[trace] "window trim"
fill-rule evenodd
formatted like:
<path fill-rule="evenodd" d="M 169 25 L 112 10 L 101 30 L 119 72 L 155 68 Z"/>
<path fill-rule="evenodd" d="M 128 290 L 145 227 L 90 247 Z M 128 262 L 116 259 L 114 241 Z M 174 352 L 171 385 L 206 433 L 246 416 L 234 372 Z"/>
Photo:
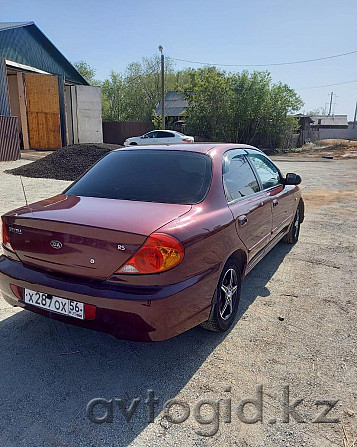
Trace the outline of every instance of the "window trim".
<path fill-rule="evenodd" d="M 265 154 L 261 152 L 257 153 L 257 154 L 252 151 L 253 152 L 247 152 L 247 157 L 248 161 L 252 168 L 258 180 L 258 182 L 260 186 L 261 191 L 269 191 L 275 189 L 280 186 L 284 186 L 283 179 L 283 177 L 280 170 L 270 158 L 268 158 Z M 280 181 L 280 183 L 274 186 L 267 188 L 263 188 L 263 184 L 261 179 L 256 168 L 249 155 L 259 155 L 268 160 L 277 170 L 279 175 Z"/>
<path fill-rule="evenodd" d="M 228 205 L 231 205 L 239 201 L 248 199 L 249 198 L 253 197 L 262 192 L 262 185 L 260 180 L 255 170 L 252 168 L 251 163 L 247 155 L 246 149 L 240 148 L 232 148 L 225 152 L 224 153 L 222 157 L 222 184 L 224 192 L 225 197 Z M 228 195 L 226 186 L 224 180 L 224 174 L 223 170 L 224 166 L 224 156 L 225 156 L 233 151 L 241 151 L 243 152 L 236 154 L 241 156 L 247 160 L 248 164 L 252 170 L 252 172 L 257 182 L 259 189 L 259 191 L 253 193 L 248 195 L 231 200 L 228 199 Z"/>

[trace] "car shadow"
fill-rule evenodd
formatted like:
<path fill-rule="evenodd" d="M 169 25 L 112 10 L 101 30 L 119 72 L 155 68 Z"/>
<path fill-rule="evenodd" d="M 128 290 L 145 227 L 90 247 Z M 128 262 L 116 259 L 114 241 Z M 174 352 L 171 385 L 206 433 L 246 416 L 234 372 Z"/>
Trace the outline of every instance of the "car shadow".
<path fill-rule="evenodd" d="M 166 401 L 175 397 L 189 381 L 207 358 L 228 334 L 210 332 L 198 327 L 167 341 L 150 344 L 121 341 L 108 335 L 67 325 L 20 309 L 18 312 L 0 323 L 0 385 L 2 400 L 0 412 L 1 420 L 0 445 L 13 446 L 48 446 L 107 445 L 126 446 L 148 426 L 145 401 L 147 389 L 152 389 L 160 402 L 156 407 L 156 416 Z M 240 305 L 236 324 L 257 297 L 270 297 L 267 284 L 291 248 L 288 244 L 278 244 L 255 268 L 244 280 Z M 86 415 L 86 404 L 94 398 L 123 399 L 128 408 L 133 398 L 142 399 L 131 419 L 128 423 L 118 407 L 114 406 L 113 423 L 94 424 Z M 104 407 L 97 407 L 98 414 L 104 414 Z"/>
<path fill-rule="evenodd" d="M 289 253 L 293 246 L 293 245 L 285 243 L 279 243 L 269 252 L 245 278 L 242 285 L 242 294 L 239 306 L 237 318 L 240 319 L 255 299 L 259 296 L 267 299 L 270 295 L 270 292 L 266 285 L 279 267 L 285 256 Z"/>

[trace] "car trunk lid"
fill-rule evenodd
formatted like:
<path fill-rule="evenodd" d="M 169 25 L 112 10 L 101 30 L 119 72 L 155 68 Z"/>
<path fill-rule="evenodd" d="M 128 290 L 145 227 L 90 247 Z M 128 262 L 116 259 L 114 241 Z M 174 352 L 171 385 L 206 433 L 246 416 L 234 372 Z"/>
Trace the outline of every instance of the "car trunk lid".
<path fill-rule="evenodd" d="M 20 259 L 24 264 L 50 271 L 102 280 L 107 278 L 133 255 L 145 241 L 149 235 L 167 223 L 192 209 L 190 205 L 180 205 L 161 203 L 154 203 L 63 195 L 59 195 L 13 211 L 3 216 L 7 227 L 11 244 Z"/>

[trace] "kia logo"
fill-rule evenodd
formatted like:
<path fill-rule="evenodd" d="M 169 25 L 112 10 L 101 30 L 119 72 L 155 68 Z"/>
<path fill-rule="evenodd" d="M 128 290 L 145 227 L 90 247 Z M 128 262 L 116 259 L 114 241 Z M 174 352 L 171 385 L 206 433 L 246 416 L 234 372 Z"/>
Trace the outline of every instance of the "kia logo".
<path fill-rule="evenodd" d="M 50 243 L 51 247 L 55 249 L 61 249 L 63 245 L 60 241 L 56 240 L 52 240 Z"/>

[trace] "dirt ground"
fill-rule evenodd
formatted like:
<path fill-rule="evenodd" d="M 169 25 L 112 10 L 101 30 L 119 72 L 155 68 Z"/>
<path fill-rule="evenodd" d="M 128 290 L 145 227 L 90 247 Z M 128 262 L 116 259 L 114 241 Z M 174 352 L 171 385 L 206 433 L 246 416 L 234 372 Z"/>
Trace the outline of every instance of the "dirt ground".
<path fill-rule="evenodd" d="M 110 336 L 66 325 L 22 310 L 14 309 L 0 300 L 0 421 L 0 446 L 13 447 L 146 446 L 328 447 L 357 445 L 357 363 L 356 302 L 357 160 L 331 160 L 293 155 L 272 157 L 283 172 L 295 172 L 303 176 L 302 190 L 306 205 L 306 215 L 298 243 L 292 247 L 281 242 L 245 277 L 237 322 L 229 333 L 219 334 L 195 328 L 173 339 L 158 344 L 142 344 L 116 340 Z M 29 162 L 22 161 L 0 163 L 0 214 L 24 203 L 19 177 L 2 172 Z M 23 178 L 29 202 L 44 198 L 62 191 L 70 183 L 58 180 Z M 114 402 L 113 423 L 93 424 L 86 415 L 86 406 L 93 398 L 122 399 L 125 408 Z M 163 415 L 163 404 L 170 399 L 178 399 L 181 403 L 172 406 L 170 411 L 175 421 L 189 409 L 191 415 L 182 423 L 169 422 Z M 149 388 L 160 401 L 155 407 L 154 423 L 148 423 L 145 400 Z M 291 409 L 288 423 L 283 403 L 288 401 L 285 386 L 289 386 L 289 401 L 292 406 L 295 399 L 304 399 L 295 409 L 301 419 Z M 316 418 L 328 404 L 339 400 L 327 415 L 328 423 Z M 253 424 L 255 412 L 260 415 L 259 385 L 262 385 L 262 416 Z M 243 418 L 240 410 L 246 398 L 258 399 L 259 403 L 245 405 Z M 125 410 L 134 412 L 129 422 L 124 418 Z M 200 399 L 212 399 L 205 404 L 198 413 Z M 97 407 L 98 415 L 104 415 L 104 408 Z M 229 400 L 232 405 L 229 419 Z"/>
<path fill-rule="evenodd" d="M 292 157 L 304 155 L 305 157 L 312 158 L 344 159 L 357 159 L 357 141 L 352 140 L 338 139 L 327 139 L 323 140 L 320 140 L 315 143 L 306 143 L 303 147 L 295 149 L 288 156 Z"/>

